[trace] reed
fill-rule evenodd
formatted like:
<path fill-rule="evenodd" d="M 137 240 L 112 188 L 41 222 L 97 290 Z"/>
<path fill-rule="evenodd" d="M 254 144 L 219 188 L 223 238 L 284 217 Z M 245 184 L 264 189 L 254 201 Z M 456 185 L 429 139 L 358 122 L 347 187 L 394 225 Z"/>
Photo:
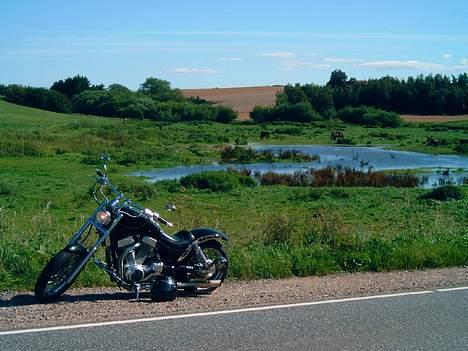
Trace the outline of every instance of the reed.
<path fill-rule="evenodd" d="M 373 172 L 372 170 L 364 171 L 353 168 L 342 168 L 329 167 L 318 170 L 310 169 L 304 171 L 299 171 L 292 174 L 280 174 L 272 172 L 261 173 L 257 172 L 255 175 L 261 185 L 305 186 L 322 187 L 332 186 L 347 187 L 361 186 L 374 187 L 383 187 L 387 186 L 398 187 L 416 187 L 419 183 L 418 178 L 408 172 L 402 173 L 388 173 L 379 171 Z"/>

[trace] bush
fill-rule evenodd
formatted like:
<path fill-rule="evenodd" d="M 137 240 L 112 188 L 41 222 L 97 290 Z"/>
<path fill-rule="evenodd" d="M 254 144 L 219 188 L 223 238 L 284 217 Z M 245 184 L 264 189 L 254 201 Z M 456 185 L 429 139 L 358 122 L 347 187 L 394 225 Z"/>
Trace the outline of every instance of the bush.
<path fill-rule="evenodd" d="M 389 127 L 397 127 L 401 125 L 402 121 L 399 115 L 393 112 L 388 112 L 378 109 L 371 107 L 367 107 L 363 106 L 359 107 L 350 107 L 348 106 L 338 111 L 337 116 L 340 119 L 345 122 L 353 124 L 374 126 Z"/>
<path fill-rule="evenodd" d="M 293 104 L 285 102 L 273 107 L 268 107 L 256 106 L 251 113 L 251 117 L 255 122 L 260 123 L 275 121 L 286 121 L 293 122 L 308 123 L 312 121 L 321 119 L 320 115 L 313 109 L 309 102 L 306 101 Z"/>
<path fill-rule="evenodd" d="M 215 119 L 217 122 L 224 123 L 229 123 L 236 119 L 237 118 L 237 114 L 233 109 L 226 107 L 222 106 L 218 106 L 217 108 L 216 106 L 216 115 Z"/>
<path fill-rule="evenodd" d="M 14 195 L 16 192 L 16 184 L 15 184 L 4 179 L 0 179 L 0 196 L 5 195 L 3 196 L 10 195 Z"/>
<path fill-rule="evenodd" d="M 50 111 L 57 112 L 71 112 L 71 104 L 69 99 L 64 95 L 58 92 L 43 88 L 26 87 L 18 85 L 9 85 L 4 91 L 5 98 L 10 102 L 17 104 Z"/>
<path fill-rule="evenodd" d="M 156 187 L 152 184 L 145 182 L 141 180 L 129 180 L 123 184 L 119 187 L 121 191 L 134 197 L 141 201 L 145 201 L 149 200 L 153 198 L 157 195 L 156 191 Z"/>
<path fill-rule="evenodd" d="M 185 187 L 210 190 L 214 192 L 228 192 L 238 187 L 243 186 L 251 187 L 256 185 L 255 181 L 249 177 L 236 172 L 210 171 L 211 172 L 206 172 L 188 175 L 181 178 L 180 183 Z"/>
<path fill-rule="evenodd" d="M 446 201 L 451 199 L 456 200 L 460 200 L 464 198 L 464 196 L 462 192 L 458 187 L 449 185 L 445 186 L 433 189 L 433 190 L 425 194 L 420 197 L 422 199 L 430 199 L 442 201 Z"/>
<path fill-rule="evenodd" d="M 297 241 L 297 227 L 295 221 L 290 220 L 287 216 L 283 215 L 276 215 L 269 218 L 263 230 L 263 243 L 266 245 L 287 244 L 291 244 Z"/>

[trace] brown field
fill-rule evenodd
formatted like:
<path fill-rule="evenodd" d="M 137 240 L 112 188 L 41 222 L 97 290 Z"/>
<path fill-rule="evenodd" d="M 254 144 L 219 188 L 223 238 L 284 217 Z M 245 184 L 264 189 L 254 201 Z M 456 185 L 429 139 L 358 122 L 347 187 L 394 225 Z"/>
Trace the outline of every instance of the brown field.
<path fill-rule="evenodd" d="M 444 116 L 440 115 L 401 115 L 402 119 L 407 122 L 414 122 L 435 123 L 457 121 L 468 120 L 468 115 Z"/>
<path fill-rule="evenodd" d="M 282 86 L 260 86 L 256 87 L 219 88 L 201 89 L 186 89 L 182 90 L 184 95 L 188 97 L 199 97 L 215 103 L 233 108 L 237 112 L 240 120 L 248 120 L 251 112 L 255 106 L 259 105 L 264 106 L 272 106 L 275 102 L 276 94 L 284 89 Z M 449 116 L 431 115 L 424 116 L 414 115 L 402 115 L 403 120 L 407 122 L 432 123 L 436 123 L 454 121 L 468 120 L 468 115 Z"/>
<path fill-rule="evenodd" d="M 184 89 L 183 94 L 188 97 L 198 97 L 232 108 L 239 113 L 239 119 L 246 120 L 250 118 L 250 113 L 256 105 L 269 106 L 275 104 L 276 94 L 284 89 L 282 86 L 261 86 L 259 87 L 249 87 L 227 88 L 197 89 Z"/>

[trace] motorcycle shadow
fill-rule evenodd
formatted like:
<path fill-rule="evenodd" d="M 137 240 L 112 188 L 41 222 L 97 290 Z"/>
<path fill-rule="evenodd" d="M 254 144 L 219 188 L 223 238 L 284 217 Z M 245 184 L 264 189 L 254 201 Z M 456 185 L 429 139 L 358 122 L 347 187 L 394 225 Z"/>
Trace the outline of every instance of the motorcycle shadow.
<path fill-rule="evenodd" d="M 66 293 L 56 301 L 47 303 L 50 304 L 59 304 L 83 302 L 90 302 L 126 300 L 130 303 L 140 302 L 141 303 L 155 303 L 150 298 L 149 292 L 141 292 L 139 299 L 135 299 L 135 293 L 124 291 L 118 292 L 100 293 L 88 293 L 77 295 L 67 295 Z M 18 294 L 7 300 L 0 299 L 0 308 L 7 307 L 15 307 L 41 304 L 34 295 L 28 294 Z M 179 291 L 176 298 L 204 298 L 210 296 L 206 294 L 203 294 L 183 291 Z"/>

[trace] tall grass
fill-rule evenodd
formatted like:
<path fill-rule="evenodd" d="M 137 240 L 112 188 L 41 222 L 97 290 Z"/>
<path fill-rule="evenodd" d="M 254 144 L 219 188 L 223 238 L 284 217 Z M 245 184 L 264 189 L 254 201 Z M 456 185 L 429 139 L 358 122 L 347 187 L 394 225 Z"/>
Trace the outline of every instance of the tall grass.
<path fill-rule="evenodd" d="M 421 230 L 426 234 L 415 236 L 413 231 L 407 230 L 387 239 L 381 236 L 368 236 L 351 229 L 335 214 L 328 215 L 324 212 L 307 222 L 309 226 L 302 232 L 288 226 L 288 220 L 283 218 L 279 220 L 273 219 L 269 224 L 271 232 L 266 236 L 268 240 L 261 242 L 253 242 L 245 246 L 233 246 L 230 250 L 232 265 L 230 276 L 244 279 L 255 278 L 279 278 L 292 275 L 301 276 L 327 274 L 339 271 L 353 272 L 360 271 L 382 271 L 415 269 L 462 265 L 468 264 L 468 232 L 460 230 L 454 232 L 444 228 L 444 224 L 424 226 Z M 295 232 L 296 238 L 290 235 Z M 304 241 L 296 240 L 303 237 Z"/>

